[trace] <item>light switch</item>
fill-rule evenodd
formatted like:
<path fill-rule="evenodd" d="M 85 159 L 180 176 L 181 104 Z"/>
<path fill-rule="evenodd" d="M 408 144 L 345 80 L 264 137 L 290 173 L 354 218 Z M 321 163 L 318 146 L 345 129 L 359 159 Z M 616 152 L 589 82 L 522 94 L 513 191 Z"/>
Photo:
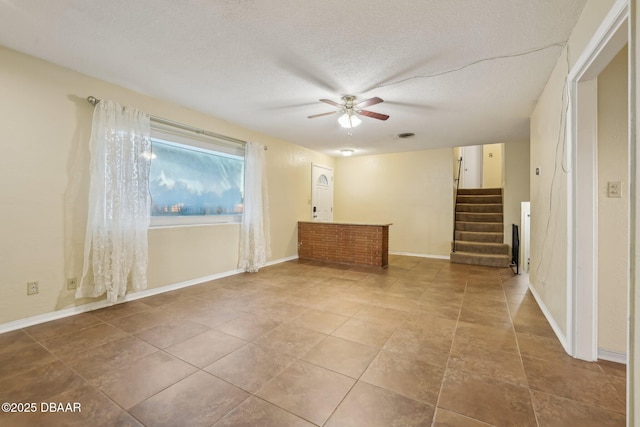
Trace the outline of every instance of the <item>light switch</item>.
<path fill-rule="evenodd" d="M 607 196 L 610 198 L 621 198 L 621 182 L 619 181 L 610 181 L 608 182 L 607 191 Z"/>

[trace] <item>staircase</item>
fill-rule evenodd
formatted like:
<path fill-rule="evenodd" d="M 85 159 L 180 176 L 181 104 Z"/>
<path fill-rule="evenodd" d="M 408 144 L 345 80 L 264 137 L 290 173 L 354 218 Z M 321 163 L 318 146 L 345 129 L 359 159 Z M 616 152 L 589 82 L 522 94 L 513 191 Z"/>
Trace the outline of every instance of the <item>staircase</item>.
<path fill-rule="evenodd" d="M 450 262 L 456 263 L 500 267 L 508 267 L 510 264 L 509 245 L 503 243 L 504 239 L 503 230 L 503 201 L 501 188 L 484 188 L 482 189 L 458 189 L 457 193 L 455 217 L 455 242 L 452 242 L 452 251 L 450 255 Z"/>

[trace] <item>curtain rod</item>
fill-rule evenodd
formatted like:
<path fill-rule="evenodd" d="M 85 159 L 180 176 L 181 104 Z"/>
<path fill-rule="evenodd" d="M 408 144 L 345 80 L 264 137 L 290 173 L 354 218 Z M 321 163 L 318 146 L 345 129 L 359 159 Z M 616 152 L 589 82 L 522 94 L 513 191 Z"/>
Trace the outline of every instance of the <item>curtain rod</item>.
<path fill-rule="evenodd" d="M 212 132 L 170 120 L 155 116 L 151 115 L 149 119 L 157 123 L 169 125 L 178 128 L 200 134 L 224 140 L 235 143 L 246 145 L 246 141 L 241 140 Z M 101 100 L 93 96 L 89 96 L 86 100 L 95 107 Z M 264 150 L 267 150 L 267 146 L 265 146 Z"/>

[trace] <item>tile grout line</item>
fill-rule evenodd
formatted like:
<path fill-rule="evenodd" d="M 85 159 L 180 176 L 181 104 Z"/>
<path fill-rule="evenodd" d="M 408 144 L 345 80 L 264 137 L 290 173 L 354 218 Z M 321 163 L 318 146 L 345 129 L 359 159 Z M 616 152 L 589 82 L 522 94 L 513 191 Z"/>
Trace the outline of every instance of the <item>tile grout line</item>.
<path fill-rule="evenodd" d="M 326 420 L 324 421 L 323 425 L 327 423 L 336 412 L 341 405 L 344 401 L 361 379 L 362 377 L 373 363 L 383 350 L 386 344 L 400 327 L 401 326 L 397 326 L 394 331 L 387 339 L 383 345 L 379 348 L 375 356 L 371 360 L 368 364 L 363 370 L 350 388 L 333 410 Z M 371 385 L 382 389 L 388 391 L 392 392 L 409 399 L 416 400 L 408 397 L 391 390 L 389 390 L 383 387 L 378 386 L 374 384 L 370 384 Z M 435 418 L 435 411 L 436 407 L 434 405 L 434 412 L 432 422 L 434 422 Z M 354 320 L 354 316 L 360 312 L 358 311 L 349 318 Z M 392 282 L 394 283 L 398 281 L 398 278 Z M 406 316 L 407 318 L 411 312 L 408 312 Z M 402 323 L 406 322 L 406 317 Z M 331 370 L 333 372 L 340 373 L 335 371 Z M 362 382 L 369 384 L 365 381 Z M 315 363 L 314 366 L 318 366 Z M 329 369 L 324 367 L 323 367 L 325 369 Z M 420 401 L 415 400 L 418 402 Z M 346 340 L 349 341 L 351 340 Z M 362 344 L 365 345 L 367 344 Z M 340 374 L 343 375 L 345 374 Z"/>
<path fill-rule="evenodd" d="M 217 423 L 222 419 L 252 396 L 264 400 L 252 392 L 245 390 L 195 365 L 188 361 L 167 352 L 165 348 L 161 348 L 156 345 L 136 336 L 133 332 L 126 331 L 115 325 L 109 322 L 109 320 L 114 320 L 134 315 L 139 313 L 131 313 L 131 314 L 113 318 L 107 320 L 96 317 L 101 323 L 110 326 L 123 332 L 125 336 L 107 341 L 97 346 L 87 349 L 82 352 L 87 352 L 127 336 L 132 338 L 140 340 L 157 349 L 153 353 L 161 352 L 171 357 L 174 357 L 183 362 L 195 368 L 196 370 L 183 378 L 179 379 L 175 382 L 166 386 L 127 409 L 114 400 L 100 388 L 94 384 L 79 372 L 69 365 L 67 361 L 50 350 L 39 340 L 34 337 L 27 331 L 23 327 L 22 331 L 50 354 L 58 361 L 80 378 L 82 379 L 84 383 L 95 390 L 131 417 L 141 423 L 144 423 L 129 411 L 130 409 L 152 398 L 178 383 L 200 372 L 210 375 L 232 386 L 248 393 L 248 397 L 240 402 L 215 421 Z M 270 402 L 267 402 L 301 419 L 314 423 L 281 407 Z M 219 358 L 218 360 L 228 356 L 232 351 Z M 247 341 L 241 348 L 253 342 Z M 61 335 L 64 336 L 75 333 L 73 331 L 66 334 Z M 139 333 L 153 327 L 138 331 Z M 302 360 L 295 357 L 293 358 L 297 360 Z M 215 330 L 213 327 L 208 330 Z M 24 372 L 32 371 L 30 369 Z"/>
<path fill-rule="evenodd" d="M 511 321 L 511 325 L 515 340 L 518 353 L 518 357 L 520 361 L 527 383 L 527 390 L 529 395 L 531 406 L 537 426 L 540 427 L 540 423 L 536 409 L 534 404 L 533 395 L 526 369 L 525 369 L 517 332 L 515 328 L 515 324 L 512 313 L 508 297 L 504 287 L 504 279 L 501 279 L 501 285 L 505 298 L 508 313 Z"/>
<path fill-rule="evenodd" d="M 270 383 L 292 365 L 297 362 L 302 362 L 311 364 L 318 367 L 344 376 L 349 378 L 353 378 L 339 372 L 326 368 L 305 360 L 300 357 L 287 354 L 295 360 L 294 361 L 275 375 L 264 384 L 257 390 L 253 392 L 250 392 L 241 388 L 234 384 L 233 384 L 226 380 L 206 371 L 205 372 L 235 387 L 239 388 L 244 391 L 249 393 L 250 395 L 266 402 L 299 418 L 309 422 L 314 425 L 319 425 L 314 422 L 292 412 L 272 402 L 266 400 L 262 398 L 255 393 L 262 389 Z M 331 417 L 347 396 L 355 386 L 359 380 L 359 379 L 364 373 L 365 369 L 355 381 L 340 401 L 322 424 L 324 425 Z M 359 310 L 349 316 L 344 316 L 346 319 L 342 324 L 334 329 L 334 331 L 349 320 L 352 319 L 358 319 L 354 317 L 360 310 Z M 295 325 L 292 321 L 305 313 L 301 313 L 288 321 L 284 322 L 280 325 L 273 329 L 276 329 L 280 326 L 291 323 Z M 229 411 L 222 417 L 216 421 L 216 423 L 226 417 L 235 407 Z M 313 309 L 317 311 L 324 311 L 317 308 L 311 308 L 305 307 L 308 309 L 304 312 L 307 312 Z M 328 334 L 324 334 L 325 336 L 320 342 L 325 339 L 334 335 Z M 254 342 L 254 340 L 248 343 L 262 347 Z M 239 403 L 236 407 L 238 406 L 248 399 L 248 398 Z M 375 358 L 380 351 L 375 356 L 370 363 L 372 363 Z M 358 304 L 363 304 L 354 301 L 350 301 Z M 262 336 L 266 335 L 269 331 L 261 335 Z M 325 280 L 329 280 L 334 277 L 330 277 Z M 336 312 L 331 314 L 337 314 Z M 322 283 L 323 281 L 317 282 Z M 226 357 L 227 355 L 222 357 Z M 223 358 L 217 359 L 219 360 Z M 351 300 L 344 300 L 349 301 Z"/>
<path fill-rule="evenodd" d="M 226 383 L 247 393 L 248 393 L 248 397 L 240 402 L 215 421 L 214 424 L 219 422 L 230 414 L 234 410 L 252 397 L 259 399 L 292 415 L 308 422 L 314 425 L 318 425 L 313 422 L 282 407 L 272 402 L 266 400 L 257 395 L 256 393 L 272 381 L 279 375 L 287 369 L 295 362 L 305 361 L 296 356 L 289 355 L 294 361 L 275 375 L 258 389 L 252 392 L 244 389 L 233 383 L 210 372 L 204 370 L 205 367 L 201 368 L 189 362 L 167 352 L 163 349 L 159 349 L 167 354 L 177 358 L 182 361 L 196 368 L 195 372 L 167 387 L 165 389 L 170 387 L 185 379 L 199 371 L 218 379 Z M 284 321 L 279 325 L 272 329 L 256 337 L 252 341 L 247 341 L 241 338 L 246 343 L 239 348 L 245 347 L 250 344 L 263 348 L 263 347 L 255 343 L 257 339 L 276 329 L 281 326 L 293 322 L 291 321 L 299 316 L 298 315 L 288 321 Z M 219 360 L 220 360 L 238 350 L 236 349 L 222 356 L 207 366 L 209 366 Z M 162 391 L 160 391 L 142 401 L 143 402 L 151 398 Z M 210 328 L 210 330 L 217 330 L 214 328 Z M 249 311 L 244 313 L 252 314 Z M 308 307 L 305 312 L 310 310 Z M 227 335 L 232 336 L 234 335 L 224 334 Z M 217 332 L 224 333 L 222 331 Z"/>
<path fill-rule="evenodd" d="M 468 280 L 465 280 L 465 286 L 462 301 L 459 308 L 455 326 L 454 333 L 446 363 L 444 368 L 442 380 L 436 401 L 434 411 L 434 415 L 431 426 L 435 426 L 437 409 L 439 408 L 440 399 L 444 388 L 446 374 L 448 369 L 450 358 L 451 360 L 451 355 L 455 341 L 460 320 L 462 309 L 468 285 Z"/>
<path fill-rule="evenodd" d="M 507 306 L 512 323 L 518 351 L 518 355 L 522 364 L 527 381 L 527 387 L 538 426 L 540 426 L 540 423 L 538 419 L 538 414 L 533 403 L 533 396 L 534 390 L 547 395 L 556 397 L 592 407 L 614 412 L 621 413 L 611 408 L 597 405 L 590 403 L 574 399 L 570 397 L 555 394 L 548 391 L 532 389 L 529 383 L 529 380 L 527 372 L 524 368 L 524 357 L 521 353 L 518 332 L 515 328 L 515 323 L 511 311 L 511 305 L 507 297 Z M 556 360 L 552 360 L 535 355 L 527 355 L 526 358 L 539 361 L 546 363 L 557 363 Z M 598 366 L 599 370 L 598 374 L 604 375 L 609 383 L 614 387 L 610 380 L 610 376 L 604 373 L 601 366 Z M 542 338 L 546 338 L 546 337 L 528 333 L 529 332 L 521 332 L 525 335 L 529 335 Z M 504 279 L 502 282 L 504 291 L 506 297 L 506 291 L 504 288 Z M 585 369 L 576 365 L 575 369 Z M 535 307 L 539 308 L 537 302 Z M 626 413 L 623 413 L 626 417 Z M 593 371 L 587 370 L 589 372 Z"/>
<path fill-rule="evenodd" d="M 139 337 L 132 332 L 128 332 L 115 325 L 117 319 L 120 319 L 139 314 L 134 312 L 129 314 L 111 319 L 105 320 L 96 316 L 99 322 L 98 324 L 106 324 L 124 333 L 124 335 L 117 338 L 110 339 L 94 347 L 79 352 L 68 352 L 64 359 L 58 356 L 33 336 L 23 327 L 22 331 L 49 354 L 55 359 L 52 362 L 58 361 L 67 369 L 71 371 L 81 379 L 82 379 L 85 384 L 93 389 L 106 399 L 105 403 L 110 402 L 114 404 L 114 408 L 120 408 L 123 415 L 126 415 L 133 420 L 142 421 L 137 418 L 130 412 L 112 399 L 108 395 L 73 368 L 67 363 L 74 360 L 73 355 L 96 349 L 127 337 L 131 337 L 147 344 L 155 349 L 152 354 L 160 351 L 181 361 L 193 367 L 195 370 L 184 377 L 168 385 L 161 390 L 154 393 L 131 407 L 130 409 L 162 393 L 167 389 L 196 374 L 199 372 L 209 375 L 225 383 L 247 393 L 247 397 L 239 402 L 232 408 L 219 415 L 215 422 L 216 424 L 227 417 L 241 405 L 245 403 L 249 398 L 254 397 L 262 402 L 266 402 L 274 407 L 295 417 L 300 420 L 304 420 L 309 422 L 313 425 L 319 425 L 307 419 L 258 396 L 255 394 L 265 385 L 272 382 L 276 378 L 283 372 L 291 366 L 291 363 L 277 374 L 272 376 L 264 385 L 254 392 L 250 392 L 224 379 L 219 377 L 212 373 L 204 370 L 210 364 L 201 368 L 166 351 L 166 348 L 162 348 L 144 339 Z M 472 269 L 467 269 L 464 287 L 463 297 L 459 306 L 453 336 L 444 368 L 442 376 L 442 381 L 440 385 L 434 409 L 433 417 L 431 423 L 432 427 L 436 422 L 436 414 L 440 404 L 445 383 L 445 379 L 447 371 L 450 367 L 453 360 L 452 355 L 452 351 L 456 343 L 460 343 L 461 336 L 458 336 L 459 328 L 461 324 L 461 316 L 465 301 L 470 297 L 473 297 L 473 293 L 469 294 L 471 279 L 476 275 L 480 277 L 484 277 L 482 271 L 477 271 L 477 273 Z M 416 313 L 420 306 L 416 305 L 411 310 L 407 311 L 403 321 L 396 325 L 392 334 L 388 336 L 384 344 L 378 348 L 371 360 L 358 376 L 357 378 L 352 377 L 322 366 L 316 364 L 312 362 L 308 362 L 300 357 L 292 356 L 293 363 L 300 362 L 308 363 L 312 365 L 344 376 L 355 380 L 351 386 L 336 405 L 328 416 L 321 424 L 324 425 L 335 416 L 337 411 L 343 404 L 347 397 L 352 393 L 355 386 L 365 374 L 372 364 L 379 356 L 384 351 L 391 351 L 389 350 L 384 350 L 384 346 L 388 343 L 393 336 L 407 321 L 412 315 Z M 521 351 L 518 334 L 514 322 L 513 313 L 517 313 L 517 310 L 510 305 L 507 295 L 507 288 L 505 284 L 509 279 L 502 275 L 498 275 L 497 277 L 500 281 L 502 292 L 506 299 L 507 309 L 511 323 L 511 328 L 517 341 L 515 341 L 519 359 L 523 370 L 524 370 L 523 356 Z M 363 306 L 370 306 L 382 309 L 398 309 L 385 305 L 378 305 L 385 303 L 385 299 L 370 298 L 363 302 L 358 302 L 350 300 L 344 300 L 353 302 L 359 305 L 359 308 L 349 316 L 343 316 L 347 319 L 345 322 L 351 319 L 357 319 L 358 314 L 363 310 Z M 393 285 L 385 287 L 378 292 L 373 292 L 378 296 L 391 296 L 408 299 L 414 301 L 419 300 L 420 296 L 415 297 L 406 295 L 392 295 L 390 291 Z M 536 422 L 538 427 L 542 421 L 538 420 L 538 414 L 533 404 L 533 390 L 530 385 L 529 378 L 525 369 L 524 373 L 526 381 L 526 386 L 529 392 L 530 401 Z M 271 293 L 267 292 L 265 295 L 265 302 L 269 302 L 268 299 L 272 298 L 277 302 L 286 302 L 286 297 L 289 297 L 294 294 L 288 294 L 284 295 L 279 293 Z M 406 278 L 408 272 L 412 271 L 412 268 L 404 268 L 404 265 L 401 271 L 394 270 L 401 275 L 390 277 L 388 279 L 392 279 L 391 283 L 398 283 Z M 241 338 L 240 338 L 244 343 L 241 347 L 225 354 L 217 359 L 212 364 L 219 360 L 223 359 L 238 350 L 245 347 L 250 344 L 257 345 L 252 341 L 247 341 Z M 188 299 L 211 302 L 210 294 L 202 292 L 202 294 L 195 296 L 189 296 Z M 311 307 L 303 306 L 307 310 L 286 321 L 283 321 L 281 326 L 287 324 L 292 324 L 295 319 L 312 309 L 323 311 L 316 307 Z M 325 298 L 329 298 L 332 293 L 340 291 L 339 290 L 327 288 L 322 291 Z M 429 284 L 431 285 L 441 271 L 445 268 L 441 265 L 438 269 L 438 273 L 434 274 Z M 600 365 L 600 370 L 602 374 L 607 376 L 607 381 L 611 383 L 613 377 L 605 372 Z M 203 324 L 210 331 L 216 331 L 225 335 L 234 336 L 221 331 Z M 450 411 L 454 414 L 473 420 L 473 418 L 455 411 Z M 398 302 L 395 300 L 390 300 L 387 302 L 394 307 L 398 307 Z M 424 295 L 428 287 L 426 283 L 421 285 L 424 290 L 420 295 Z M 270 276 L 265 279 L 272 280 L 282 280 L 275 276 Z M 65 336 L 78 333 L 75 331 L 65 333 L 59 336 Z M 368 277 L 358 279 L 356 283 L 360 284 L 364 280 L 371 276 L 366 276 Z M 348 288 L 356 291 L 357 285 L 353 284 Z M 325 337 L 321 340 L 323 340 L 330 336 L 332 332 L 328 334 L 321 332 Z M 383 390 L 387 390 L 392 392 L 397 393 L 384 387 L 377 386 L 374 384 L 375 387 L 379 387 Z M 157 309 L 164 306 L 164 304 L 157 307 L 152 305 L 150 309 Z M 383 315 L 384 313 L 380 312 L 380 320 L 387 319 Z M 59 335 L 44 339 L 46 340 L 52 339 L 58 339 Z M 401 394 L 399 395 L 412 400 L 420 401 Z M 300 291 L 311 289 L 313 287 L 306 287 Z M 23 372 L 29 372 L 37 368 L 28 369 Z M 295 273 L 287 271 L 286 275 L 295 274 Z M 155 326 L 141 330 L 143 331 L 151 329 Z M 611 409 L 599 407 L 599 408 L 611 411 Z M 234 295 L 234 298 L 241 297 L 241 295 Z M 527 358 L 531 357 L 537 359 L 535 356 L 526 356 Z M 575 401 L 579 403 L 586 404 L 586 403 L 579 401 Z M 137 360 L 142 357 L 138 357 L 132 360 Z M 352 341 L 344 338 L 339 338 L 349 341 Z M 238 288 L 236 287 L 230 290 L 235 290 Z M 162 324 L 167 324 L 170 322 L 168 321 Z M 366 319 L 359 319 L 368 322 Z M 83 328 L 79 331 L 82 331 L 87 328 Z M 446 272 L 445 272 L 443 277 L 443 279 L 446 275 Z M 447 408 L 442 408 L 444 412 Z M 544 411 L 540 413 L 544 416 Z M 547 360 L 546 358 L 538 360 Z M 517 307 L 515 303 L 513 307 Z M 615 389 L 615 385 L 611 386 Z M 425 401 L 421 401 L 424 405 Z M 184 338 L 189 339 L 194 337 Z M 367 346 L 366 344 L 358 343 Z M 325 281 L 331 279 L 327 278 Z M 270 291 L 274 289 L 267 289 Z M 136 334 L 141 332 L 139 330 Z M 557 396 L 560 397 L 567 399 L 561 396 Z M 525 343 L 523 340 L 523 346 Z M 259 293 L 258 291 L 255 295 Z M 303 327 L 305 326 L 297 325 Z M 206 333 L 207 331 L 201 333 Z M 197 336 L 201 334 L 196 334 Z M 7 378 L 12 378 L 12 376 Z"/>
<path fill-rule="evenodd" d="M 322 424 L 323 426 L 328 422 L 345 400 L 347 397 L 358 383 L 364 374 L 369 368 L 379 355 L 385 345 L 393 334 L 391 334 L 380 348 L 364 370 L 360 374 L 355 380 L 349 389 L 331 412 L 327 418 Z M 348 319 L 358 319 L 354 317 L 360 310 L 358 310 Z M 396 279 L 393 283 L 394 283 L 398 280 Z M 345 321 L 343 324 L 347 322 Z M 339 338 L 341 337 L 336 337 Z M 349 341 L 351 340 L 346 340 Z"/>
<path fill-rule="evenodd" d="M 84 381 L 84 383 L 94 389 L 115 405 L 131 417 L 142 424 L 142 420 L 140 420 L 132 414 L 129 410 L 125 408 L 119 403 L 112 398 L 104 391 L 99 387 L 94 384 L 83 375 L 71 366 L 69 365 L 67 361 L 53 353 L 39 341 L 26 331 L 23 331 L 26 333 L 40 345 L 55 357 L 67 368 Z M 99 347 L 110 343 L 117 340 L 115 339 L 106 342 L 98 346 L 86 350 L 85 353 Z M 136 338 L 138 338 L 125 331 L 121 331 L 130 336 Z M 150 344 L 161 352 L 162 350 Z M 107 324 L 103 319 L 98 319 Z M 111 326 L 117 328 L 114 326 L 109 324 Z"/>
<path fill-rule="evenodd" d="M 129 337 L 140 340 L 156 349 L 152 354 L 160 352 L 177 359 L 195 368 L 195 371 L 157 391 L 134 405 L 128 409 L 125 408 L 112 398 L 104 391 L 90 381 L 68 364 L 65 360 L 53 353 L 26 331 L 25 332 L 46 350 L 52 354 L 65 366 L 85 381 L 86 384 L 90 386 L 103 395 L 130 416 L 136 420 L 143 424 L 143 421 L 130 412 L 132 408 L 150 399 L 182 381 L 194 375 L 199 372 L 212 376 L 230 385 L 246 392 L 247 391 L 229 382 L 210 373 L 186 360 L 167 352 L 165 348 L 161 348 L 156 345 L 136 336 L 133 332 L 127 331 L 109 322 L 109 320 L 115 320 L 135 315 L 140 313 L 130 314 L 106 320 L 98 318 L 101 322 L 121 331 Z M 226 416 L 233 410 L 249 398 L 253 393 L 248 392 L 249 396 L 240 402 L 216 421 L 216 423 Z M 97 346 L 83 351 L 87 352 L 126 337 L 122 337 L 116 339 L 110 340 Z M 137 332 L 143 332 L 159 325 L 144 329 Z M 233 351 L 224 355 L 220 359 L 232 353 Z M 139 360 L 147 355 L 134 359 Z M 209 328 L 209 331 L 216 330 L 213 328 Z M 246 342 L 241 348 L 250 343 Z M 208 330 L 199 334 L 195 336 L 208 332 Z"/>

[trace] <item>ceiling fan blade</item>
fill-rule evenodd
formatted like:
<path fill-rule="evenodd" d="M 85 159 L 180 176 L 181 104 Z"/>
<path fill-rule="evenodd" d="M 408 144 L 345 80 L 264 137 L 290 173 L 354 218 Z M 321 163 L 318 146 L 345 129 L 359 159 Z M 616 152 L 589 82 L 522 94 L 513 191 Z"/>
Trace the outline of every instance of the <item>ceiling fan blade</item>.
<path fill-rule="evenodd" d="M 330 105 L 335 106 L 340 108 L 344 108 L 344 105 L 333 101 L 328 99 L 320 99 L 319 101 L 326 103 Z"/>
<path fill-rule="evenodd" d="M 380 120 L 386 120 L 390 117 L 387 115 L 373 112 L 365 110 L 359 110 L 358 114 Z"/>
<path fill-rule="evenodd" d="M 354 105 L 354 107 L 363 108 L 380 103 L 384 102 L 381 98 L 377 97 L 374 97 L 360 102 Z"/>
<path fill-rule="evenodd" d="M 337 111 L 332 111 L 334 112 L 330 112 L 324 113 L 308 116 L 309 119 L 325 116 L 332 115 L 337 113 Z"/>

